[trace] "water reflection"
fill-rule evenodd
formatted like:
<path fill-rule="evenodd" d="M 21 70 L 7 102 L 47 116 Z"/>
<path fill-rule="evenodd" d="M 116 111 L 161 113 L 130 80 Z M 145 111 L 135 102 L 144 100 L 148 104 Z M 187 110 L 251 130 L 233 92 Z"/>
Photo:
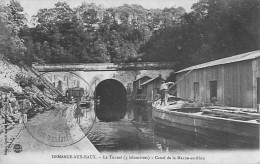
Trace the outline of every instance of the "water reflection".
<path fill-rule="evenodd" d="M 227 149 L 236 149 L 239 147 L 230 147 L 228 144 L 219 142 L 210 138 L 207 138 L 183 131 L 179 130 L 174 130 L 164 129 L 160 127 L 155 126 L 152 122 L 137 122 L 124 119 L 116 122 L 100 122 L 100 121 L 95 124 L 88 137 L 95 146 L 99 151 L 135 151 L 135 152 L 148 150 L 169 152 L 189 150 L 198 150 Z"/>

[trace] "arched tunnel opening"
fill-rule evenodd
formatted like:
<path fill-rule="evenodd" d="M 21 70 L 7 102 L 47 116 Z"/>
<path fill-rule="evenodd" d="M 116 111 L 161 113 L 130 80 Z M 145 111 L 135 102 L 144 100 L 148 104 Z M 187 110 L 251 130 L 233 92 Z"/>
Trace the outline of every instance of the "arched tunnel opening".
<path fill-rule="evenodd" d="M 108 121 L 116 121 L 121 119 L 125 116 L 127 109 L 127 105 L 126 90 L 123 84 L 116 80 L 110 79 L 101 82 L 97 85 L 96 90 L 96 100 L 97 98 L 96 105 L 96 115 L 99 120 L 110 122 Z"/>

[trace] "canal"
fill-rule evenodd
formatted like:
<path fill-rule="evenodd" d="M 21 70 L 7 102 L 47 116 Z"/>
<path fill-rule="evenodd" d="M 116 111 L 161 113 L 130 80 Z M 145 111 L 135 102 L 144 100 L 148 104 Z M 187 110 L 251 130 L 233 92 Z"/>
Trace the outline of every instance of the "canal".
<path fill-rule="evenodd" d="M 205 135 L 200 135 L 197 133 L 188 132 L 183 130 L 166 127 L 160 127 L 152 122 L 152 105 L 150 101 L 134 100 L 124 104 L 120 103 L 126 101 L 126 98 L 119 94 L 106 95 L 106 93 L 112 92 L 102 85 L 101 84 L 97 90 L 97 94 L 100 98 L 100 103 L 96 110 L 97 118 L 92 129 L 88 135 L 89 139 L 100 152 L 113 151 L 132 151 L 136 152 L 151 151 L 165 152 L 184 151 L 211 150 L 241 150 L 246 148 L 253 149 L 259 149 L 259 144 L 248 145 L 240 140 L 224 133 L 214 133 L 210 131 Z M 115 87 L 113 81 L 107 81 L 105 85 L 109 84 L 110 88 Z M 118 89 L 114 89 L 112 90 L 118 91 Z"/>
<path fill-rule="evenodd" d="M 193 134 L 178 130 L 171 131 L 162 129 L 157 127 L 151 122 L 137 122 L 126 119 L 121 120 L 112 122 L 107 122 L 97 121 L 94 126 L 88 135 L 88 137 L 97 149 L 102 152 L 111 151 L 133 151 L 137 152 L 148 151 L 162 151 L 169 152 L 191 150 L 207 150 L 238 149 L 235 147 L 230 147 L 224 144 L 221 144 L 209 138 L 204 138 L 196 136 Z"/>
<path fill-rule="evenodd" d="M 252 148 L 252 146 L 247 146 L 236 143 L 229 137 L 225 134 L 221 135 L 218 139 L 214 139 L 208 136 L 200 136 L 196 134 L 178 129 L 171 129 L 163 127 L 159 127 L 152 122 L 152 115 L 151 111 L 152 109 L 150 104 L 146 102 L 142 101 L 134 101 L 129 103 L 124 119 L 117 120 L 109 122 L 106 121 L 102 121 L 98 118 L 88 136 L 89 139 L 99 151 L 135 151 L 133 152 L 141 151 L 139 152 L 148 151 L 163 151 L 167 152 L 182 151 L 190 150 L 188 151 L 205 150 L 226 150 L 235 149 Z M 259 148 L 257 145 L 252 149 Z M 228 142 L 231 140 L 231 143 Z"/>

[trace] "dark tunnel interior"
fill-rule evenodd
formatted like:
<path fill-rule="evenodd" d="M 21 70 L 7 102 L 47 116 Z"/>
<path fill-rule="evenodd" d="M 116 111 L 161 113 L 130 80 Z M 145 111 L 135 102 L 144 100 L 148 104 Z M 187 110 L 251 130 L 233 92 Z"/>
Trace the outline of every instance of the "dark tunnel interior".
<path fill-rule="evenodd" d="M 126 95 L 126 90 L 123 84 L 117 81 L 112 79 L 108 79 L 103 81 L 97 85 L 96 90 L 96 115 L 99 120 L 110 122 L 108 121 L 116 121 L 121 119 L 125 116 L 127 108 L 126 107 L 127 102 Z"/>

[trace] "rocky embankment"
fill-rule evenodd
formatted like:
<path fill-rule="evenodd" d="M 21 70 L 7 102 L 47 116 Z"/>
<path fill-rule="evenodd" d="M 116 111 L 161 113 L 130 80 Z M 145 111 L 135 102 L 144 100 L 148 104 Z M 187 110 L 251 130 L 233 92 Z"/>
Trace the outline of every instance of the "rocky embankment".
<path fill-rule="evenodd" d="M 23 69 L 22 68 L 17 66 L 10 63 L 2 57 L 0 55 L 0 87 L 5 86 L 5 87 L 9 87 L 13 88 L 15 92 L 22 92 L 22 87 L 17 83 L 16 78 L 18 76 L 28 77 L 28 73 Z"/>
<path fill-rule="evenodd" d="M 25 69 L 28 67 L 22 67 L 12 64 L 6 59 L 0 55 L 0 135 L 6 130 L 11 130 L 24 121 L 27 121 L 27 116 L 28 118 L 32 117 L 38 113 L 48 109 L 46 108 L 46 104 L 48 104 L 48 99 L 39 88 L 44 87 L 40 81 L 36 78 L 38 77 L 28 70 Z"/>
<path fill-rule="evenodd" d="M 15 107 L 18 102 L 15 98 L 13 94 L 14 92 L 17 93 L 22 93 L 22 88 L 19 84 L 16 77 L 21 76 L 26 77 L 28 76 L 27 72 L 23 69 L 17 66 L 10 63 L 2 56 L 0 56 L 0 124 L 3 125 L 5 122 L 5 116 L 7 115 L 8 122 L 13 122 L 18 112 L 18 108 L 16 107 Z M 2 125 L 0 128 L 0 133 L 4 132 L 3 131 L 3 127 Z"/>
<path fill-rule="evenodd" d="M 48 150 L 53 146 L 61 147 L 65 145 L 72 145 L 77 149 L 86 149 L 96 150 L 88 139 L 83 139 L 95 120 L 95 115 L 90 113 L 86 114 L 81 119 L 81 125 L 74 117 L 75 104 L 63 104 L 55 95 L 55 87 L 51 88 L 48 83 L 38 76 L 40 74 L 31 68 L 24 66 L 23 68 L 12 64 L 0 57 L 0 156 L 7 153 L 11 153 L 14 145 L 19 144 L 23 146 L 23 150 L 31 151 L 38 150 Z M 84 142 L 83 147 L 77 144 L 73 144 L 79 141 Z M 45 145 L 53 145 L 48 147 Z"/>

